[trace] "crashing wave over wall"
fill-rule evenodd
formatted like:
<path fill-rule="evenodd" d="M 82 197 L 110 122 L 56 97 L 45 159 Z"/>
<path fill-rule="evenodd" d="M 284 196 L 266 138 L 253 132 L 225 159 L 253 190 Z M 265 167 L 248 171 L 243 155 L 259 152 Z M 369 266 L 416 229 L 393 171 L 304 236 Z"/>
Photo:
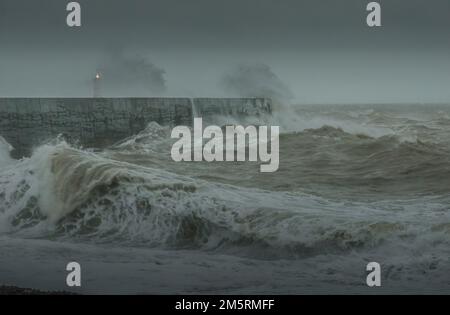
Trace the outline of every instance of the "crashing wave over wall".
<path fill-rule="evenodd" d="M 13 156 L 18 157 L 30 155 L 32 149 L 60 134 L 70 141 L 75 140 L 85 147 L 101 148 L 119 140 L 137 133 L 145 128 L 149 122 L 154 121 L 162 125 L 192 125 L 194 115 L 210 117 L 213 113 L 237 116 L 248 116 L 260 113 L 271 113 L 271 100 L 262 98 L 226 98 L 222 99 L 212 98 L 67 98 L 0 98 L 0 134 L 14 147 Z"/>

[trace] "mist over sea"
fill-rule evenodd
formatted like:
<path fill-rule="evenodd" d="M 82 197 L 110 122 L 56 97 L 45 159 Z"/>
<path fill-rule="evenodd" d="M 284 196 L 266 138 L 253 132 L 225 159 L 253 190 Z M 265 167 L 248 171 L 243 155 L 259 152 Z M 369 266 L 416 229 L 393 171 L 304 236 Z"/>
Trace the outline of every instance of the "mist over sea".
<path fill-rule="evenodd" d="M 222 126 L 229 124 L 280 125 L 280 167 L 276 173 L 261 173 L 257 162 L 174 162 L 169 155 L 174 139 L 170 139 L 171 128 L 152 122 L 142 131 L 107 148 L 82 148 L 61 138 L 54 139 L 37 147 L 31 157 L 15 160 L 10 157 L 11 146 L 1 138 L 0 145 L 0 283 L 47 290 L 70 289 L 65 286 L 66 264 L 70 261 L 80 262 L 83 273 L 83 286 L 75 292 L 90 293 L 284 294 L 327 293 L 374 293 L 366 284 L 366 264 L 374 260 L 382 265 L 382 286 L 375 289 L 377 293 L 450 293 L 450 106 L 438 105 L 314 105 L 275 109 L 271 116 L 261 116 L 242 121 L 235 117 L 217 116 L 212 123 Z"/>

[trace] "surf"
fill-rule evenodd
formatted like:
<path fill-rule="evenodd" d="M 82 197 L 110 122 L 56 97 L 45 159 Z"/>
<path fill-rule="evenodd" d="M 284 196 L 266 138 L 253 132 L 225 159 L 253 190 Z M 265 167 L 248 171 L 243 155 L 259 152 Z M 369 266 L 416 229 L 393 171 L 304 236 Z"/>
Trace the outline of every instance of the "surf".
<path fill-rule="evenodd" d="M 344 255 L 354 252 L 399 248 L 405 239 L 409 240 L 408 248 L 427 244 L 427 239 L 434 239 L 440 244 L 448 244 L 448 230 L 446 226 L 448 195 L 444 165 L 448 165 L 445 145 L 431 141 L 419 133 L 417 139 L 409 140 L 391 125 L 393 133 L 376 137 L 327 125 L 280 134 L 280 156 L 283 162 L 276 176 L 258 173 L 256 165 L 234 162 L 233 168 L 222 169 L 221 163 L 170 163 L 170 128 L 152 122 L 144 130 L 103 150 L 82 149 L 59 138 L 37 147 L 30 158 L 14 160 L 7 156 L 11 148 L 5 143 L 3 152 L 11 164 L 0 168 L 0 234 L 21 239 L 44 239 L 58 242 L 82 244 L 104 244 L 137 248 L 148 248 L 172 251 L 188 250 L 262 259 L 304 259 L 329 253 Z M 362 111 L 357 115 L 350 112 L 344 119 L 371 120 L 377 111 Z M 409 184 L 418 174 L 427 181 L 428 191 L 423 190 L 423 182 L 417 182 L 416 186 Z M 393 170 L 385 170 L 387 165 L 396 166 Z M 435 132 L 430 127 L 420 132 Z M 407 256 L 408 249 L 400 249 Z M 417 236 L 426 234 L 426 240 Z"/>

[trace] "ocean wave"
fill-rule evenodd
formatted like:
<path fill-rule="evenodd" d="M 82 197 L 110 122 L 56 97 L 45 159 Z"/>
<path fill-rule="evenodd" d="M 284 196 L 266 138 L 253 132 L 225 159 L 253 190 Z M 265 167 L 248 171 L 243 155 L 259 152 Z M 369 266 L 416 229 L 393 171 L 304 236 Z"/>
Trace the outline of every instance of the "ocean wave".
<path fill-rule="evenodd" d="M 38 147 L 31 157 L 13 161 L 9 155 L 12 148 L 4 139 L 0 139 L 0 232 L 22 237 L 60 239 L 71 242 L 124 243 L 134 246 L 196 249 L 268 258 L 319 255 L 323 253 L 363 250 L 402 240 L 417 242 L 417 235 L 425 235 L 434 242 L 448 242 L 447 209 L 450 181 L 450 151 L 439 121 L 416 121 L 400 126 L 386 123 L 387 118 L 370 109 L 336 116 L 305 112 L 294 114 L 289 110 L 276 114 L 267 121 L 265 117 L 256 122 L 282 125 L 280 141 L 280 170 L 274 174 L 259 174 L 248 163 L 219 165 L 203 162 L 187 164 L 170 162 L 170 127 L 151 123 L 139 133 L 123 140 L 104 150 L 88 151 L 69 144 L 60 137 Z M 224 125 L 231 122 L 221 116 L 217 121 Z M 425 198 L 441 198 L 435 202 Z M 382 125 L 371 124 L 375 120 Z"/>
<path fill-rule="evenodd" d="M 0 169 L 7 166 L 12 164 L 15 161 L 11 158 L 10 154 L 13 149 L 13 148 L 4 138 L 0 136 Z"/>
<path fill-rule="evenodd" d="M 244 178 L 254 179 L 245 183 L 246 186 L 277 190 L 298 190 L 321 194 L 325 191 L 321 188 L 333 189 L 338 195 L 343 193 L 341 188 L 348 191 L 340 197 L 348 197 L 348 193 L 355 195 L 367 195 L 375 190 L 384 194 L 448 194 L 450 182 L 450 146 L 443 143 L 445 139 L 434 136 L 437 131 L 430 126 L 410 126 L 379 136 L 371 135 L 328 125 L 322 125 L 317 128 L 304 128 L 299 131 L 282 133 L 280 137 L 280 169 L 266 180 L 261 176 L 256 176 L 256 167 L 250 163 L 235 165 L 231 168 L 209 163 L 191 163 L 188 168 L 186 164 L 172 162 L 169 153 L 174 140 L 170 138 L 170 128 L 152 122 L 147 128 L 138 134 L 122 141 L 100 154 L 105 157 L 129 161 L 134 164 L 153 167 L 161 167 L 172 172 L 189 176 L 233 184 L 241 185 Z M 202 148 L 194 144 L 194 148 Z"/>
<path fill-rule="evenodd" d="M 289 189 L 300 189 L 308 187 L 308 191 L 343 198 L 381 198 L 396 197 L 404 195 L 450 195 L 450 147 L 434 139 L 430 140 L 426 137 L 398 134 L 388 135 L 376 138 L 365 135 L 348 133 L 341 129 L 327 126 L 316 129 L 307 129 L 301 132 L 283 135 L 280 140 L 280 172 L 276 175 L 281 177 L 285 183 L 290 183 Z M 272 180 L 277 183 L 277 177 Z"/>
<path fill-rule="evenodd" d="M 145 129 L 138 133 L 120 141 L 111 146 L 110 145 L 110 149 L 121 150 L 125 150 L 133 152 L 139 151 L 141 150 L 150 152 L 154 152 L 157 150 L 158 146 L 167 144 L 170 139 L 171 129 L 169 126 L 162 126 L 157 123 L 153 121 L 148 124 Z"/>
<path fill-rule="evenodd" d="M 400 220 L 392 211 L 381 211 L 362 204 L 347 205 L 306 194 L 281 192 L 273 192 L 208 182 L 154 168 L 150 168 L 113 160 L 95 154 L 70 147 L 67 143 L 61 142 L 55 145 L 45 145 L 38 148 L 31 158 L 18 161 L 15 166 L 0 171 L 0 232 L 27 237 L 102 243 L 122 243 L 145 247 L 198 249 L 266 258 L 307 256 L 330 252 L 340 252 L 374 247 L 397 238 L 415 238 L 415 225 L 421 222 Z M 428 228 L 430 233 L 447 233 L 441 229 L 432 229 L 435 223 Z"/>

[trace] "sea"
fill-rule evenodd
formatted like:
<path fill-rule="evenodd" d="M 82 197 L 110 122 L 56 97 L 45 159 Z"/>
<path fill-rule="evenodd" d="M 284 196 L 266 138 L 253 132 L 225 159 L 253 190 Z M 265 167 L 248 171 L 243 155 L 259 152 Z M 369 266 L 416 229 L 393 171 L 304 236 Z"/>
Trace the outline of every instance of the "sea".
<path fill-rule="evenodd" d="M 450 106 L 427 104 L 387 104 L 383 105 L 302 105 L 274 108 L 272 114 L 245 118 L 221 116 L 214 117 L 213 123 L 220 126 L 244 124 L 280 126 L 280 168 L 274 173 L 261 173 L 259 162 L 174 162 L 170 154 L 175 139 L 170 138 L 172 127 L 150 122 L 144 130 L 105 148 L 87 148 L 59 137 L 36 145 L 31 156 L 20 159 L 10 158 L 11 146 L 4 138 L 0 138 L 0 284 L 47 290 L 61 290 L 87 294 L 407 294 L 450 294 Z M 82 287 L 67 287 L 68 262 L 78 262 L 81 268 Z M 366 282 L 370 261 L 381 265 L 381 287 L 369 287 Z"/>

